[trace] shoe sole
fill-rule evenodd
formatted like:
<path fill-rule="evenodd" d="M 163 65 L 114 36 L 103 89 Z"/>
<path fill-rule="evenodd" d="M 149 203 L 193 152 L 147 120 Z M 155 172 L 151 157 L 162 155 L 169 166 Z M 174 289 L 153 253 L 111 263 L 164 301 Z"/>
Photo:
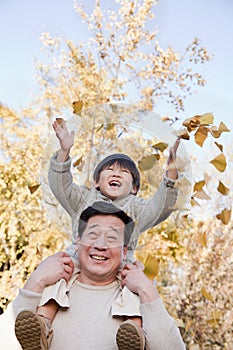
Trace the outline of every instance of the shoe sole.
<path fill-rule="evenodd" d="M 124 322 L 119 328 L 116 337 L 116 341 L 118 346 L 118 350 L 144 350 L 145 347 L 144 342 L 144 337 L 140 328 L 135 326 L 128 322 Z"/>
<path fill-rule="evenodd" d="M 41 345 L 41 324 L 38 319 L 37 315 L 32 312 L 28 311 L 23 311 L 17 316 L 15 324 L 15 333 L 18 340 L 23 350 L 43 350 L 42 346 Z"/>

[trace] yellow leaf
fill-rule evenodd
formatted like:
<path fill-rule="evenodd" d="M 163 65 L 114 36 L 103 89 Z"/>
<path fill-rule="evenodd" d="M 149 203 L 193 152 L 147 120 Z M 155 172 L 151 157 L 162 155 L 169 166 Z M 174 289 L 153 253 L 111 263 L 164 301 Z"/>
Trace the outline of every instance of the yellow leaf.
<path fill-rule="evenodd" d="M 194 188 L 194 192 L 199 191 L 201 191 L 203 187 L 205 184 L 205 180 L 204 180 L 197 182 L 196 184 L 195 182 Z"/>
<path fill-rule="evenodd" d="M 221 134 L 217 128 L 215 127 L 217 126 L 213 126 L 210 128 L 209 129 L 210 132 L 214 138 L 218 138 L 222 135 Z"/>
<path fill-rule="evenodd" d="M 218 147 L 221 152 L 223 152 L 223 146 L 220 144 L 216 142 L 214 142 L 217 147 Z"/>
<path fill-rule="evenodd" d="M 145 258 L 144 263 L 145 269 L 144 267 L 144 272 L 147 276 L 149 278 L 153 280 L 157 275 L 159 271 L 159 261 L 155 256 L 150 253 L 148 253 Z"/>
<path fill-rule="evenodd" d="M 185 129 L 183 129 L 175 132 L 176 136 L 182 139 L 184 139 L 189 140 L 190 138 L 188 131 Z"/>
<path fill-rule="evenodd" d="M 79 115 L 80 115 L 83 107 L 83 102 L 79 100 L 80 101 L 75 101 L 72 103 L 73 107 L 73 113 Z"/>
<path fill-rule="evenodd" d="M 61 126 L 62 124 L 66 122 L 63 118 L 56 118 L 57 123 Z"/>
<path fill-rule="evenodd" d="M 210 301 L 213 301 L 213 298 L 211 294 L 207 292 L 205 288 L 203 287 L 202 286 L 201 291 L 202 295 L 207 299 Z"/>
<path fill-rule="evenodd" d="M 73 164 L 73 167 L 75 167 L 79 169 L 80 171 L 82 169 L 84 164 L 83 160 L 83 156 L 79 157 Z"/>
<path fill-rule="evenodd" d="M 196 206 L 194 205 L 200 206 L 200 204 L 196 201 L 194 201 L 196 200 L 192 197 L 190 201 L 191 206 Z"/>
<path fill-rule="evenodd" d="M 228 195 L 230 191 L 230 189 L 224 185 L 220 180 L 219 183 L 217 190 L 219 191 L 217 192 L 219 192 L 223 195 Z"/>
<path fill-rule="evenodd" d="M 200 122 L 201 124 L 205 124 L 210 125 L 208 124 L 213 124 L 214 118 L 212 113 L 206 113 L 200 116 Z"/>
<path fill-rule="evenodd" d="M 191 118 L 186 119 L 182 124 L 183 125 L 186 127 L 189 132 L 191 132 L 191 131 L 196 129 L 200 123 L 201 116 L 199 115 L 197 115 Z"/>
<path fill-rule="evenodd" d="M 168 144 L 163 142 L 159 142 L 157 143 L 152 146 L 153 148 L 162 152 L 168 147 Z"/>
<path fill-rule="evenodd" d="M 148 156 L 141 158 L 143 159 L 139 161 L 138 164 L 139 169 L 145 171 L 151 169 L 154 165 L 160 158 L 159 154 L 153 154 Z"/>
<path fill-rule="evenodd" d="M 197 129 L 197 130 L 195 134 L 195 140 L 196 144 L 198 144 L 201 148 L 203 145 L 205 140 L 206 140 L 208 133 L 209 129 L 206 127 L 202 125 Z"/>
<path fill-rule="evenodd" d="M 201 191 L 197 191 L 193 196 L 193 197 L 203 200 L 210 200 L 211 198 L 212 197 L 208 196 L 206 192 L 202 189 Z"/>
<path fill-rule="evenodd" d="M 207 246 L 207 239 L 206 232 L 199 232 L 197 238 L 197 242 L 201 244 L 202 246 L 206 248 Z"/>
<path fill-rule="evenodd" d="M 220 122 L 220 124 L 218 130 L 220 133 L 225 132 L 230 132 L 230 131 L 227 127 L 223 122 Z"/>
<path fill-rule="evenodd" d="M 224 172 L 226 168 L 227 165 L 225 155 L 222 153 L 216 157 L 212 160 L 209 162 L 214 165 L 216 169 L 220 171 L 220 172 Z"/>
<path fill-rule="evenodd" d="M 223 210 L 222 211 L 222 212 L 216 215 L 216 218 L 222 221 L 223 224 L 226 225 L 228 224 L 231 218 L 231 209 L 225 209 Z"/>
<path fill-rule="evenodd" d="M 31 194 L 35 193 L 40 186 L 40 184 L 35 184 L 37 185 L 29 185 L 28 188 L 29 189 Z"/>

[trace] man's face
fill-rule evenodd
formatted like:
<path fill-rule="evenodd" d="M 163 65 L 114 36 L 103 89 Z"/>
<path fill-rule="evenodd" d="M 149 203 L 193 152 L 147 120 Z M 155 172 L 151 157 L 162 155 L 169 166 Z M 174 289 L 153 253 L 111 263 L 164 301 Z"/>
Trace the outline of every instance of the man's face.
<path fill-rule="evenodd" d="M 116 163 L 102 170 L 98 181 L 95 181 L 95 187 L 99 187 L 102 194 L 109 198 L 113 200 L 122 198 L 126 197 L 130 193 L 136 193 L 136 189 L 133 185 L 133 177 L 130 171 L 121 167 Z"/>
<path fill-rule="evenodd" d="M 79 281 L 83 283 L 97 285 L 103 285 L 111 283 L 116 279 L 116 275 L 123 261 L 123 257 L 126 253 L 127 248 L 124 245 L 124 230 L 125 226 L 121 219 L 113 215 L 106 215 L 97 215 L 90 218 L 84 231 L 81 240 L 77 240 L 77 245 L 79 257 L 80 270 Z"/>

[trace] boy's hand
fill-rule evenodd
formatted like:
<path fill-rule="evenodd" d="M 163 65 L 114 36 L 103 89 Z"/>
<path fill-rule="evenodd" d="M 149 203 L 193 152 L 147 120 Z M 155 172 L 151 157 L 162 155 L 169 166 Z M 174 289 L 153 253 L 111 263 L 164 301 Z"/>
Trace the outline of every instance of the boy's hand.
<path fill-rule="evenodd" d="M 26 283 L 24 289 L 39 293 L 43 292 L 44 288 L 55 283 L 63 278 L 67 281 L 69 281 L 72 275 L 74 267 L 73 262 L 70 256 L 64 252 L 59 252 L 47 258 L 40 263 L 36 269 L 32 273 Z"/>
<path fill-rule="evenodd" d="M 74 143 L 74 131 L 69 132 L 66 126 L 66 122 L 61 118 L 58 118 L 60 119 L 54 121 L 52 125 L 57 137 L 60 142 L 60 146 L 61 148 L 58 152 L 57 157 L 57 161 L 59 162 L 63 162 L 67 160 L 69 156 L 70 149 L 71 149 Z"/>
<path fill-rule="evenodd" d="M 175 164 L 176 158 L 176 154 L 178 147 L 180 143 L 180 138 L 178 137 L 174 144 L 170 149 L 169 152 L 169 156 L 167 162 L 167 177 L 173 180 L 176 180 L 178 176 L 177 172 L 176 163 Z"/>
<path fill-rule="evenodd" d="M 64 120 L 60 123 L 56 119 L 52 125 L 58 139 L 59 139 L 61 148 L 64 151 L 70 151 L 71 147 L 72 148 L 74 141 L 74 131 L 69 132 L 66 126 L 66 122 Z"/>
<path fill-rule="evenodd" d="M 147 277 L 143 271 L 143 265 L 138 261 L 137 261 L 133 263 L 135 264 L 128 263 L 125 265 L 121 272 L 122 280 L 122 287 L 127 286 L 128 289 L 132 292 L 138 294 L 141 302 L 142 303 L 150 302 L 159 298 L 159 296 L 155 283 Z"/>

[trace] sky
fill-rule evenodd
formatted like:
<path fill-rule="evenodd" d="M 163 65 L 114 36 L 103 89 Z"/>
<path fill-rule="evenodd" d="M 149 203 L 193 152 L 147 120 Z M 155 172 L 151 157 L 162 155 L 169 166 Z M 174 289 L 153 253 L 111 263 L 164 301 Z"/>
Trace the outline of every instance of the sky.
<path fill-rule="evenodd" d="M 179 113 L 181 118 L 209 112 L 214 114 L 216 124 L 222 121 L 233 131 L 232 103 L 233 87 L 233 66 L 232 62 L 233 50 L 233 0 L 160 0 L 155 12 L 156 22 L 159 28 L 158 38 L 161 46 L 165 48 L 171 46 L 182 53 L 186 46 L 196 37 L 200 38 L 203 44 L 214 57 L 212 61 L 203 66 L 202 72 L 207 81 L 207 85 L 203 88 L 198 88 L 196 93 L 192 96 L 187 98 L 184 113 Z M 0 42 L 1 46 L 0 63 L 0 102 L 8 107 L 19 110 L 32 100 L 37 90 L 33 65 L 33 57 L 45 59 L 41 51 L 41 45 L 39 38 L 42 32 L 48 32 L 53 36 L 57 35 L 72 40 L 84 40 L 88 33 L 83 32 L 79 16 L 74 12 L 72 0 L 41 0 L 37 1 L 27 0 L 0 0 Z M 164 102 L 159 102 L 155 110 L 158 114 L 175 116 L 175 111 L 170 105 Z M 102 4 L 109 7 L 112 1 L 102 0 Z M 87 1 L 89 7 L 94 5 L 94 0 Z"/>

